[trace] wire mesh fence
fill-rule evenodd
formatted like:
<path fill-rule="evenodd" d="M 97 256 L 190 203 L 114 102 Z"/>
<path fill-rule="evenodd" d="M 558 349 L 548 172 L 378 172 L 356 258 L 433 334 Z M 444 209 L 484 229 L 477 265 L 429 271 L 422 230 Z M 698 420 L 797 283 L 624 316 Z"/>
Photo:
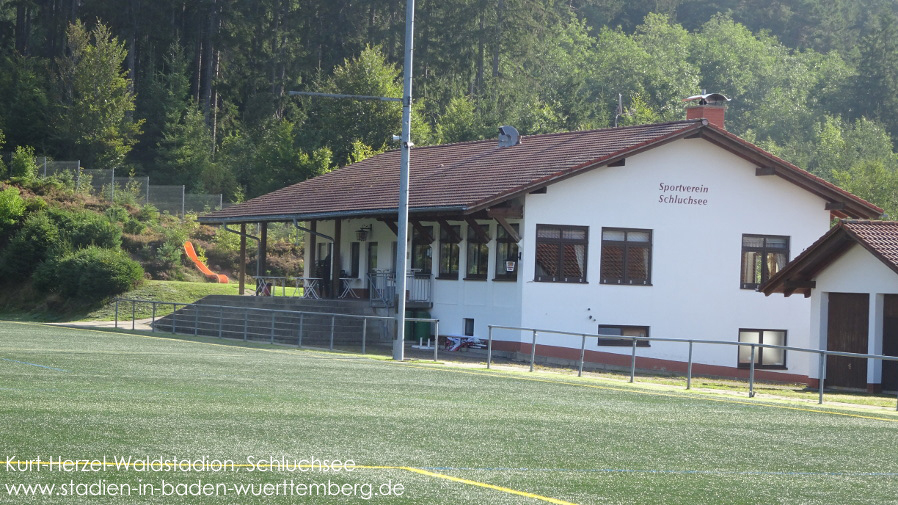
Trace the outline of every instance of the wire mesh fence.
<path fill-rule="evenodd" d="M 222 194 L 206 194 L 188 193 L 184 185 L 151 185 L 149 176 L 127 176 L 117 175 L 115 169 L 93 169 L 83 168 L 79 161 L 58 161 L 42 156 L 34 158 L 37 169 L 37 176 L 41 178 L 58 177 L 65 179 L 78 191 L 92 194 L 110 201 L 137 204 L 149 204 L 164 212 L 183 217 L 188 212 L 202 213 L 226 207 Z M 8 163 L 11 158 L 11 153 L 0 153 L 0 159 Z"/>

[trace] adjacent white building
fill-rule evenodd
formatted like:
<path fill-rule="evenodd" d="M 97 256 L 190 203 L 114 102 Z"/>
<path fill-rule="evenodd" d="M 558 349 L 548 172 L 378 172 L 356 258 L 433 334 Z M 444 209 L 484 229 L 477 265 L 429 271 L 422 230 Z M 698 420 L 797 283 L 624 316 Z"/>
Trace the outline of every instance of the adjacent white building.
<path fill-rule="evenodd" d="M 881 355 L 898 356 L 898 222 L 884 221 L 841 221 L 760 288 L 766 294 L 783 293 L 787 298 L 794 294 L 801 294 L 810 299 L 810 347 L 832 351 Z M 828 356 L 825 365 L 825 371 L 820 370 L 819 361 L 810 360 L 810 376 L 815 384 L 821 375 L 825 377 L 825 385 L 867 389 L 871 391 L 898 390 L 898 362 L 837 356 Z"/>

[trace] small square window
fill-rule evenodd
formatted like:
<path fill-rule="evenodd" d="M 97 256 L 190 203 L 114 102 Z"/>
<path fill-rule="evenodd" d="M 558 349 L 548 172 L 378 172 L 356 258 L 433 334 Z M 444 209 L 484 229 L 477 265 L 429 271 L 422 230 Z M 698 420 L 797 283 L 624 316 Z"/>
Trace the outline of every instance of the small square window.
<path fill-rule="evenodd" d="M 474 318 L 464 318 L 464 336 L 474 336 Z"/>
<path fill-rule="evenodd" d="M 598 346 L 633 346 L 633 339 L 606 337 L 608 336 L 645 337 L 649 337 L 649 328 L 644 326 L 599 325 L 598 333 L 603 336 L 598 337 Z M 647 340 L 636 340 L 636 347 L 649 347 L 651 343 Z"/>
<path fill-rule="evenodd" d="M 746 234 L 742 236 L 741 289 L 756 289 L 783 268 L 789 260 L 789 237 L 778 236 L 750 235 Z"/>
<path fill-rule="evenodd" d="M 601 273 L 601 283 L 606 284 L 651 285 L 652 239 L 652 230 L 602 228 Z"/>
<path fill-rule="evenodd" d="M 588 242 L 588 227 L 576 226 L 547 225 L 537 224 L 536 235 L 536 269 L 534 277 L 535 282 L 551 282 L 586 283 L 587 252 Z"/>
<path fill-rule="evenodd" d="M 782 346 L 786 346 L 786 330 L 739 329 L 739 342 L 750 344 L 764 344 Z M 786 369 L 786 349 L 769 348 L 754 346 L 754 360 L 756 368 Z M 750 366 L 753 346 L 741 344 L 738 348 L 738 368 L 749 368 Z"/>

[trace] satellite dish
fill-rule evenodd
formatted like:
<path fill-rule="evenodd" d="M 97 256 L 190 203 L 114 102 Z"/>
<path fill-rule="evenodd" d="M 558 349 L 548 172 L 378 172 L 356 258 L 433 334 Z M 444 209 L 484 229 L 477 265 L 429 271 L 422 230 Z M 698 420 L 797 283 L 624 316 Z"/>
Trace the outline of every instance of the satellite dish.
<path fill-rule="evenodd" d="M 498 128 L 499 136 L 499 147 L 509 147 L 520 144 L 521 141 L 521 137 L 517 129 L 511 126 L 502 126 Z"/>

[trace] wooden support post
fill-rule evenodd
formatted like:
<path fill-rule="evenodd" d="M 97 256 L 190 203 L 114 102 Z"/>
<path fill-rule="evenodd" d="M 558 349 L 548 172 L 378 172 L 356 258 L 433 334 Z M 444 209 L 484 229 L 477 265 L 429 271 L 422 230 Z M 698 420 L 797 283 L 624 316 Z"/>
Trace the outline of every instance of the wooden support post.
<path fill-rule="evenodd" d="M 260 228 L 259 255 L 259 272 L 257 272 L 257 276 L 265 276 L 267 268 L 267 222 L 259 222 Z"/>
<path fill-rule="evenodd" d="M 334 241 L 332 250 L 331 273 L 331 283 L 330 290 L 331 298 L 337 298 L 340 292 L 341 260 L 341 239 L 342 219 L 335 219 L 334 224 Z"/>
<path fill-rule="evenodd" d="M 239 288 L 238 292 L 241 296 L 245 294 L 245 285 L 246 263 L 246 223 L 240 223 L 240 244 L 239 277 Z"/>
<path fill-rule="evenodd" d="M 305 269 L 305 277 L 316 277 L 317 271 L 317 234 L 316 236 L 317 228 L 317 220 L 310 220 L 309 227 L 312 233 L 308 233 L 309 253 L 309 264 Z"/>

